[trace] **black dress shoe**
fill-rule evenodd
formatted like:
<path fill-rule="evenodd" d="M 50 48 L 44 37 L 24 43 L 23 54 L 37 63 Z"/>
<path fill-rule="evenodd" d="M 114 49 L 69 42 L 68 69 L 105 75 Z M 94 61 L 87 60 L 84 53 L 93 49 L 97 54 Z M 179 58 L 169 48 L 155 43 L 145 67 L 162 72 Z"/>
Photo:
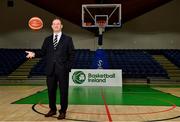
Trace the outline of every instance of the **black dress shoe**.
<path fill-rule="evenodd" d="M 54 115 L 56 115 L 56 111 L 52 110 L 50 110 L 46 115 L 45 113 L 45 117 L 50 117 Z"/>
<path fill-rule="evenodd" d="M 65 119 L 66 113 L 64 112 L 60 112 L 59 116 L 56 118 L 59 120 Z"/>

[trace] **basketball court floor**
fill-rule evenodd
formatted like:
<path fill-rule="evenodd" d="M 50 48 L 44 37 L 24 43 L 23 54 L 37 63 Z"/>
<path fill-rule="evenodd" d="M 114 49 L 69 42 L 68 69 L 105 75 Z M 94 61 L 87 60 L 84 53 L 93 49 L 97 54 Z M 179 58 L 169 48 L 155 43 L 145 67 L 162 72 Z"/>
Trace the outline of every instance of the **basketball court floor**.
<path fill-rule="evenodd" d="M 139 121 L 143 122 L 158 121 L 180 121 L 180 85 L 155 85 L 139 84 L 141 85 L 133 84 L 124 84 L 123 87 L 70 87 L 69 92 L 69 107 L 67 113 L 66 119 L 62 121 L 88 121 L 92 122 L 103 121 Z M 43 115 L 49 111 L 48 104 L 47 89 L 45 85 L 0 85 L 0 121 L 60 121 L 55 118 L 59 115 L 47 118 Z M 60 109 L 59 102 L 59 91 L 57 91 L 57 105 Z"/>

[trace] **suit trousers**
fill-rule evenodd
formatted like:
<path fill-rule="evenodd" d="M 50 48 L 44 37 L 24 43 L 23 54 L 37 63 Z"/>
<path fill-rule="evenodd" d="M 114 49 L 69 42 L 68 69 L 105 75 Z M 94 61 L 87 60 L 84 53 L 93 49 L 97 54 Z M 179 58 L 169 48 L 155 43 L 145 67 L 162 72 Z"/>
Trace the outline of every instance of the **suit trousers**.
<path fill-rule="evenodd" d="M 61 107 L 60 112 L 62 112 L 66 113 L 66 112 L 68 105 L 68 90 L 69 86 L 68 75 L 68 71 L 63 71 L 60 73 L 58 72 L 57 74 L 55 67 L 56 69 L 55 63 L 54 65 L 53 71 L 50 76 L 49 74 L 47 77 L 47 81 L 46 79 L 48 90 L 49 104 L 49 108 L 52 110 L 56 111 L 57 110 L 56 105 L 56 95 L 57 87 L 59 87 L 60 95 L 60 105 Z M 63 81 L 62 79 L 63 76 Z"/>

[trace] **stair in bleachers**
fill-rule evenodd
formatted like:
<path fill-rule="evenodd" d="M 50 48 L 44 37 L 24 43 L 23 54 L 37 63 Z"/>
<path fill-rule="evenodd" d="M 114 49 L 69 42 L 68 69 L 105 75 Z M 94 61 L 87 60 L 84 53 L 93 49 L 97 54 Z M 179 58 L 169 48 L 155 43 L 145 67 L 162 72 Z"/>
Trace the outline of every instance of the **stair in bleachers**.
<path fill-rule="evenodd" d="M 160 63 L 167 72 L 168 73 L 168 77 L 169 77 L 171 81 L 178 81 L 176 82 L 180 81 L 180 68 L 179 68 L 165 57 L 166 56 L 160 55 L 155 55 L 153 56 L 156 61 Z"/>
<path fill-rule="evenodd" d="M 8 76 L 8 80 L 27 80 L 29 75 L 29 71 L 30 72 L 32 67 L 36 64 L 37 64 L 37 61 L 38 63 L 40 59 L 39 58 L 35 58 L 33 59 L 25 61 L 22 65 L 21 65 L 13 72 Z"/>
<path fill-rule="evenodd" d="M 163 52 L 164 56 L 168 59 L 174 64 L 180 68 L 180 50 L 178 49 L 170 49 L 172 50 L 167 50 Z"/>

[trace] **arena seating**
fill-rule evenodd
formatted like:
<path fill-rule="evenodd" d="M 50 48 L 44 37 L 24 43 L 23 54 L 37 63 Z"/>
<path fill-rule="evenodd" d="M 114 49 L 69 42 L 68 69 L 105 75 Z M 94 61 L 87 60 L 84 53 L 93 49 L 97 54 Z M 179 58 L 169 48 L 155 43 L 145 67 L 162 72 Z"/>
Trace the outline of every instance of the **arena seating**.
<path fill-rule="evenodd" d="M 153 58 L 151 54 L 163 54 L 170 60 L 178 66 L 180 66 L 180 51 L 178 50 L 153 50 L 133 49 L 107 49 L 105 50 L 107 59 L 109 65 L 109 69 L 122 69 L 123 73 L 123 77 L 128 78 L 136 78 L 157 77 L 168 77 L 167 73 L 166 72 L 160 64 L 155 60 Z M 9 74 L 13 71 L 19 66 L 26 60 L 27 60 L 25 56 L 26 56 L 25 51 L 24 49 L 0 49 L 0 54 L 1 58 L 0 63 L 0 74 L 1 76 L 5 76 Z M 94 58 L 95 52 L 88 49 L 76 49 L 75 51 L 75 55 L 72 68 L 77 69 L 90 69 Z M 30 77 L 35 76 L 44 76 L 45 74 L 45 61 L 43 57 L 31 70 L 30 74 L 29 75 Z M 35 49 L 31 51 L 40 51 L 39 49 Z"/>
<path fill-rule="evenodd" d="M 43 58 L 31 69 L 30 76 L 45 76 L 45 59 Z"/>
<path fill-rule="evenodd" d="M 159 63 L 154 60 L 150 54 L 143 50 L 139 50 L 140 49 L 136 50 L 107 50 L 108 55 L 109 59 L 110 70 L 111 69 L 122 69 L 123 73 L 123 77 L 130 78 L 138 78 L 155 77 L 167 77 L 167 73 L 166 72 Z"/>
<path fill-rule="evenodd" d="M 25 50 L 21 49 L 0 49 L 0 76 L 6 76 L 12 72 L 23 63 L 26 59 L 25 54 L 26 56 Z"/>
<path fill-rule="evenodd" d="M 173 63 L 179 67 L 180 67 L 180 50 L 176 50 L 178 49 L 174 50 L 167 50 L 163 52 L 166 57 Z"/>
<path fill-rule="evenodd" d="M 92 61 L 93 56 L 93 52 L 92 52 L 88 49 L 76 49 L 75 51 L 75 55 L 73 63 L 72 68 L 77 69 L 89 69 L 90 67 L 90 65 Z M 30 76 L 41 76 L 45 75 L 45 68 L 44 70 L 45 64 L 45 60 L 42 58 L 39 62 L 39 63 L 34 66 L 30 73 Z"/>

